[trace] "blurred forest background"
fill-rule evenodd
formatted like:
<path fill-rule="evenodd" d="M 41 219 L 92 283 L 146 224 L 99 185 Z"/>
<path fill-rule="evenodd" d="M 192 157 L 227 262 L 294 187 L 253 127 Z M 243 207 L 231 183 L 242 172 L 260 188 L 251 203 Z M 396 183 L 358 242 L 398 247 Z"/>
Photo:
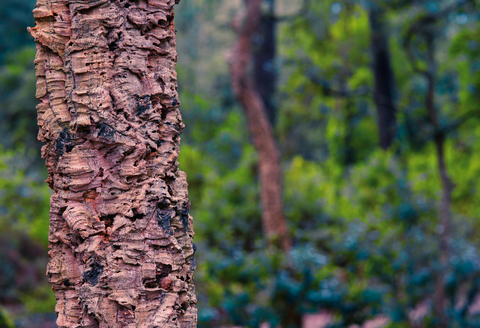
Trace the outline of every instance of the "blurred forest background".
<path fill-rule="evenodd" d="M 263 0 L 261 27 L 254 36 L 254 77 L 263 98 L 281 155 L 285 217 L 294 246 L 288 251 L 267 247 L 262 231 L 260 195 L 257 163 L 259 159 L 251 141 L 244 112 L 232 90 L 226 54 L 238 37 L 231 24 L 245 9 L 245 0 L 182 0 L 177 7 L 178 69 L 181 108 L 186 126 L 179 160 L 181 169 L 187 172 L 198 249 L 196 278 L 200 327 L 322 327 L 319 317 L 333 327 L 365 327 L 375 319 L 378 325 L 368 327 L 480 327 L 480 65 L 480 0 Z M 25 27 L 33 25 L 32 11 L 36 0 L 1 0 L 0 5 L 0 327 L 54 327 L 54 298 L 45 276 L 50 191 L 44 182 L 46 175 L 37 137 L 34 66 L 35 46 Z M 308 326 L 308 319 L 318 318 Z"/>

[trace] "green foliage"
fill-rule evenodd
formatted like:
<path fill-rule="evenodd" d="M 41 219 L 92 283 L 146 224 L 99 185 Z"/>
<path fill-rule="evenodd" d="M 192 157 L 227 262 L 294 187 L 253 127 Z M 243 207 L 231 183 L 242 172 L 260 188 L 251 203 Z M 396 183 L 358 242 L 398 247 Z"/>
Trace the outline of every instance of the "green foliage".
<path fill-rule="evenodd" d="M 34 313 L 52 312 L 55 304 L 53 293 L 45 278 L 46 254 L 46 247 L 48 243 L 48 234 L 49 200 L 51 193 L 47 185 L 43 183 L 45 172 L 41 171 L 41 175 L 31 168 L 33 161 L 31 157 L 38 156 L 34 150 L 27 151 L 21 148 L 15 151 L 11 150 L 5 151 L 0 146 L 0 250 L 0 264 L 2 271 L 0 278 L 0 303 L 13 304 L 22 304 L 25 308 L 25 314 Z"/>
<path fill-rule="evenodd" d="M 480 24 L 477 23 L 476 29 L 464 29 L 453 39 L 449 49 L 449 53 L 452 59 L 454 59 L 454 64 L 460 81 L 461 89 L 459 93 L 459 101 L 460 103 L 459 110 L 462 114 L 473 115 L 477 116 L 476 122 L 478 122 L 478 106 L 477 105 L 480 100 L 480 72 L 479 60 L 480 56 L 480 47 L 479 43 L 480 37 Z"/>
<path fill-rule="evenodd" d="M 260 210 L 258 202 L 259 192 L 256 180 L 256 157 L 251 146 L 245 146 L 241 159 L 237 166 L 221 175 L 212 169 L 211 157 L 202 154 L 187 146 L 182 146 L 179 162 L 181 162 L 181 169 L 192 173 L 189 177 L 190 197 L 192 204 L 196 204 L 195 215 L 197 219 L 196 230 L 196 241 L 208 241 L 212 246 L 231 242 L 247 249 L 251 249 L 257 240 L 261 239 Z M 211 229 L 218 224 L 219 219 L 222 223 L 221 229 Z"/>
<path fill-rule="evenodd" d="M 418 156 L 409 169 L 415 178 L 407 181 L 399 168 L 400 164 L 394 155 L 378 151 L 368 162 L 351 168 L 349 179 L 343 179 L 341 172 L 329 171 L 329 162 L 321 165 L 296 157 L 286 171 L 285 185 L 296 185 L 286 189 L 286 212 L 297 243 L 290 258 L 283 255 L 283 260 L 275 263 L 275 254 L 270 254 L 261 247 L 246 254 L 244 249 L 223 243 L 222 251 L 201 256 L 197 277 L 201 282 L 200 293 L 205 293 L 210 307 L 204 311 L 217 314 L 209 320 L 225 320 L 221 313 L 228 314 L 233 324 L 254 327 L 264 320 L 274 325 L 280 322 L 287 328 L 289 323 L 295 328 L 296 315 L 321 308 L 335 311 L 339 316 L 339 328 L 354 323 L 359 324 L 378 313 L 388 313 L 402 321 L 408 317 L 408 310 L 414 307 L 433 291 L 433 279 L 438 269 L 438 238 L 434 228 L 435 203 L 413 203 L 416 199 L 421 200 L 423 191 L 406 191 L 429 164 L 429 157 Z M 452 259 L 452 284 L 467 283 L 474 289 L 478 288 L 476 280 L 480 277 L 480 268 L 475 262 L 478 257 L 475 245 L 468 242 L 465 233 L 474 227 L 463 221 L 463 229 L 454 234 L 455 255 Z M 290 262 L 299 254 L 306 255 L 314 253 L 308 261 L 321 260 L 322 265 L 312 268 L 308 274 L 303 270 L 312 262 Z M 438 184 L 425 189 L 438 190 Z M 241 235 L 237 235 L 230 241 L 237 242 Z M 207 320 L 204 325 L 213 324 Z"/>
<path fill-rule="evenodd" d="M 47 313 L 52 312 L 55 306 L 56 302 L 53 290 L 49 284 L 40 284 L 33 289 L 23 293 L 20 297 L 20 301 L 25 305 L 28 313 Z"/>
<path fill-rule="evenodd" d="M 39 173 L 32 171 L 30 175 L 28 171 L 31 161 L 30 157 L 38 156 L 34 150 L 27 152 L 23 148 L 16 151 L 5 151 L 0 148 L 0 230 L 6 232 L 6 231 L 27 233 L 34 239 L 42 243 L 46 246 L 48 242 L 48 230 L 44 228 L 48 227 L 49 207 L 49 198 L 51 193 L 48 187 L 43 181 L 42 177 L 37 175 Z M 45 177 L 45 172 L 41 172 L 41 176 Z"/>
<path fill-rule="evenodd" d="M 35 54 L 35 48 L 31 46 L 27 46 L 19 49 L 14 53 L 7 57 L 6 64 L 0 67 L 0 137 L 2 141 L 2 146 L 8 148 L 18 147 L 35 148 L 39 149 L 39 143 L 36 139 L 37 130 L 36 121 L 36 112 L 35 108 L 37 101 L 35 98 L 35 76 L 33 62 Z M 41 163 L 37 156 L 31 158 Z"/>
<path fill-rule="evenodd" d="M 266 251 L 263 247 L 247 253 L 240 248 L 228 248 L 228 255 L 224 253 L 207 254 L 206 263 L 202 268 L 198 275 L 208 277 L 208 286 L 212 286 L 215 293 L 220 293 L 217 298 L 209 300 L 211 312 L 224 312 L 229 314 L 233 324 L 249 327 L 257 327 L 263 322 L 268 322 L 274 326 L 281 324 L 286 328 L 291 320 L 299 321 L 299 314 L 313 309 L 312 305 L 315 300 L 324 296 L 313 293 L 320 280 L 314 274 L 327 264 L 326 257 L 318 253 L 314 248 L 308 246 L 295 248 L 290 257 L 278 251 Z M 211 318 L 200 316 L 200 327 L 208 327 L 211 323 Z M 217 321 L 216 325 L 224 322 Z"/>
<path fill-rule="evenodd" d="M 2 65 L 5 57 L 14 54 L 19 47 L 23 47 L 25 44 L 30 43 L 32 38 L 26 31 L 26 26 L 33 26 L 34 22 L 33 17 L 31 13 L 35 6 L 35 0 L 4 0 L 0 2 L 0 34 L 2 37 L 2 41 L 0 44 L 0 65 Z"/>
<path fill-rule="evenodd" d="M 4 308 L 0 307 L 0 328 L 15 328 L 15 326 L 8 313 Z"/>

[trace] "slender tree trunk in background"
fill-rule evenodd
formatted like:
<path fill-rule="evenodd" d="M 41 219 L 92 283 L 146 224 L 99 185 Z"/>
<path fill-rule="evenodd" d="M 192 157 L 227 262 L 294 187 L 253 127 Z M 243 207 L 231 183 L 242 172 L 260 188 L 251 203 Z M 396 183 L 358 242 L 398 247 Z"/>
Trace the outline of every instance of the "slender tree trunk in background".
<path fill-rule="evenodd" d="M 446 136 L 440 125 L 435 108 L 434 100 L 435 90 L 435 76 L 436 64 L 434 56 L 434 50 L 433 37 L 427 36 L 427 41 L 428 61 L 429 67 L 426 74 L 428 89 L 426 99 L 426 107 L 429 119 L 434 128 L 435 133 L 434 138 L 437 154 L 437 163 L 442 185 L 442 196 L 439 208 L 440 226 L 439 235 L 440 233 L 440 260 L 441 270 L 437 276 L 435 284 L 434 307 L 434 312 L 436 316 L 440 321 L 437 326 L 440 328 L 448 328 L 448 322 L 445 313 L 446 298 L 445 293 L 445 274 L 443 271 L 447 269 L 448 262 L 450 251 L 450 232 L 452 219 L 451 206 L 451 197 L 454 187 L 447 170 L 445 160 L 444 145 Z"/>
<path fill-rule="evenodd" d="M 253 56 L 254 68 L 253 75 L 255 84 L 263 102 L 270 124 L 275 127 L 276 115 L 276 109 L 274 105 L 273 98 L 275 93 L 277 76 L 274 64 L 276 55 L 276 29 L 275 6 L 275 0 L 266 0 L 268 7 L 268 13 L 262 14 L 259 29 L 254 38 Z"/>
<path fill-rule="evenodd" d="M 247 19 L 240 28 L 239 38 L 230 54 L 229 63 L 233 88 L 235 93 L 244 109 L 253 142 L 259 156 L 259 172 L 261 192 L 262 214 L 262 220 L 264 233 L 269 243 L 277 243 L 282 249 L 287 250 L 291 247 L 291 243 L 283 211 L 283 207 L 280 156 L 273 133 L 273 129 L 268 119 L 264 104 L 252 78 L 248 74 L 252 59 L 252 38 L 259 26 L 261 17 L 260 5 L 262 0 L 249 0 L 247 4 Z"/>
<path fill-rule="evenodd" d="M 29 29 L 37 44 L 36 66 L 37 84 L 39 139 L 45 143 L 42 151 L 49 173 L 48 182 L 54 193 L 51 199 L 48 277 L 56 296 L 57 325 L 61 327 L 196 327 L 196 301 L 193 282 L 194 261 L 193 224 L 189 211 L 186 175 L 178 169 L 179 136 L 184 126 L 180 117 L 175 68 L 176 59 L 173 0 L 38 0 L 34 13 L 36 27 Z"/>
<path fill-rule="evenodd" d="M 373 66 L 375 83 L 374 98 L 376 104 L 378 117 L 379 141 L 382 149 L 387 150 L 392 144 L 395 138 L 396 130 L 396 111 L 393 100 L 394 82 L 394 75 L 391 65 L 387 30 L 384 21 L 384 11 L 372 3 L 369 14 L 370 20 L 372 38 L 371 43 L 373 58 Z"/>

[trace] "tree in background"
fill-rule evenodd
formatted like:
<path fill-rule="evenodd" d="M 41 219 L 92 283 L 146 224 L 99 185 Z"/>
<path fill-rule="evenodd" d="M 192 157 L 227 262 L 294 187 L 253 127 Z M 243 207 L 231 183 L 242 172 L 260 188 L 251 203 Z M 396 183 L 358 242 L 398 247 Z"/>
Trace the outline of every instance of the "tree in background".
<path fill-rule="evenodd" d="M 55 192 L 51 198 L 48 277 L 55 293 L 58 327 L 112 327 L 120 325 L 131 327 L 196 327 L 196 301 L 193 282 L 194 261 L 193 228 L 185 173 L 178 170 L 179 136 L 184 127 L 178 108 L 174 16 L 173 8 L 175 1 L 163 0 L 144 2 L 102 0 L 94 2 L 38 0 L 34 12 L 36 27 L 29 29 L 37 44 L 35 63 L 37 84 L 39 139 L 46 144 L 42 149 L 49 175 L 47 182 Z"/>
<path fill-rule="evenodd" d="M 448 318 L 445 314 L 446 299 L 445 284 L 446 271 L 448 272 L 449 258 L 451 255 L 451 233 L 453 221 L 452 212 L 452 195 L 455 186 L 451 179 L 446 165 L 445 148 L 445 143 L 447 138 L 446 127 L 441 125 L 441 114 L 437 109 L 435 88 L 436 88 L 438 67 L 435 50 L 436 40 L 438 37 L 438 27 L 434 26 L 439 23 L 439 21 L 449 14 L 456 11 L 463 4 L 461 1 L 460 5 L 456 4 L 438 12 L 429 14 L 418 19 L 409 27 L 405 41 L 405 49 L 411 64 L 416 73 L 424 76 L 427 82 L 427 88 L 425 96 L 425 108 L 429 122 L 432 128 L 436 152 L 438 173 L 440 177 L 442 189 L 442 195 L 439 203 L 438 214 L 439 215 L 438 226 L 440 238 L 440 258 L 439 262 L 441 266 L 436 277 L 434 311 L 439 321 L 437 327 L 444 328 L 449 326 Z M 414 55 L 413 44 L 416 41 L 417 48 L 420 42 L 426 47 L 424 54 L 417 50 L 421 57 L 425 60 L 423 65 L 420 64 L 420 60 Z"/>
<path fill-rule="evenodd" d="M 269 243 L 276 244 L 285 250 L 290 250 L 291 242 L 283 210 L 283 199 L 281 158 L 276 143 L 272 126 L 268 118 L 267 109 L 260 93 L 257 89 L 255 81 L 249 74 L 252 56 L 253 38 L 261 23 L 261 0 L 249 0 L 247 3 L 246 22 L 240 22 L 238 39 L 230 54 L 229 62 L 233 89 L 244 109 L 252 139 L 259 156 L 258 166 L 261 192 L 262 214 L 262 221 L 264 234 Z"/>
<path fill-rule="evenodd" d="M 277 22 L 277 18 L 275 15 L 275 0 L 265 0 L 267 11 L 262 11 L 261 18 L 257 31 L 254 33 L 252 49 L 253 55 L 253 78 L 258 91 L 263 101 L 264 105 L 270 123 L 274 128 L 276 119 L 276 111 L 274 103 L 274 97 L 276 89 L 277 77 L 277 69 L 275 65 L 277 42 L 276 36 Z"/>
<path fill-rule="evenodd" d="M 392 144 L 395 138 L 396 132 L 396 111 L 394 103 L 394 85 L 395 81 L 392 68 L 389 48 L 388 27 L 385 21 L 385 10 L 382 3 L 370 2 L 369 17 L 371 29 L 371 43 L 374 78 L 374 98 L 377 110 L 379 139 L 381 148 L 387 150 Z"/>

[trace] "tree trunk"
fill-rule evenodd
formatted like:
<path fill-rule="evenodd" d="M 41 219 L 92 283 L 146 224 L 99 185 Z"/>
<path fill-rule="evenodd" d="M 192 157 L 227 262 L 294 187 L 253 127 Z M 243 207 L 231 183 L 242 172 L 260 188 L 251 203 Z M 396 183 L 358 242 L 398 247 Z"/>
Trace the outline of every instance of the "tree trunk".
<path fill-rule="evenodd" d="M 239 38 L 231 52 L 229 62 L 233 89 L 244 109 L 253 142 L 259 156 L 259 172 L 261 192 L 263 230 L 267 240 L 271 244 L 275 244 L 285 250 L 290 249 L 291 243 L 283 211 L 283 207 L 281 178 L 282 172 L 280 162 L 280 154 L 277 148 L 272 127 L 268 119 L 264 104 L 252 78 L 248 72 L 252 57 L 252 37 L 258 28 L 261 16 L 260 8 L 261 0 L 249 0 L 247 6 L 247 18 L 240 30 Z"/>
<path fill-rule="evenodd" d="M 446 298 L 445 293 L 445 272 L 447 269 L 450 252 L 450 233 L 452 219 L 451 208 L 451 196 L 453 192 L 454 186 L 448 174 L 445 161 L 444 145 L 446 136 L 440 125 L 435 108 L 435 79 L 436 63 L 434 55 L 434 41 L 433 36 L 427 35 L 427 47 L 429 68 L 426 74 L 428 87 L 425 104 L 430 122 L 434 128 L 434 138 L 437 154 L 437 164 L 442 185 L 442 196 L 439 208 L 440 226 L 439 224 L 440 244 L 440 256 L 439 260 L 441 268 L 437 275 L 435 284 L 434 307 L 434 312 L 439 321 L 437 328 L 448 328 L 448 319 L 445 313 Z"/>
<path fill-rule="evenodd" d="M 384 12 L 374 4 L 371 4 L 372 7 L 369 14 L 370 20 L 372 40 L 373 67 L 375 84 L 374 97 L 377 109 L 378 118 L 379 140 L 381 148 L 387 150 L 392 144 L 395 138 L 396 130 L 396 109 L 393 101 L 394 79 L 393 71 L 391 65 L 387 32 L 384 22 Z"/>
<path fill-rule="evenodd" d="M 175 64 L 176 60 L 173 0 L 38 0 L 34 13 L 36 27 L 29 29 L 37 44 L 36 66 L 37 84 L 39 139 L 45 143 L 42 149 L 49 175 L 47 182 L 54 191 L 51 202 L 49 243 L 50 247 L 47 274 L 56 296 L 57 323 L 59 327 L 196 327 L 196 301 L 193 282 L 194 261 L 193 224 L 189 211 L 186 175 L 178 169 L 179 135 L 184 127 L 179 110 Z"/>
<path fill-rule="evenodd" d="M 277 76 L 275 68 L 276 44 L 276 30 L 275 7 L 275 0 L 267 0 L 268 8 L 268 12 L 262 15 L 258 31 L 255 36 L 253 53 L 254 71 L 253 73 L 255 84 L 263 102 L 270 124 L 275 127 L 276 115 L 276 109 L 274 105 L 273 98 L 275 93 Z"/>

